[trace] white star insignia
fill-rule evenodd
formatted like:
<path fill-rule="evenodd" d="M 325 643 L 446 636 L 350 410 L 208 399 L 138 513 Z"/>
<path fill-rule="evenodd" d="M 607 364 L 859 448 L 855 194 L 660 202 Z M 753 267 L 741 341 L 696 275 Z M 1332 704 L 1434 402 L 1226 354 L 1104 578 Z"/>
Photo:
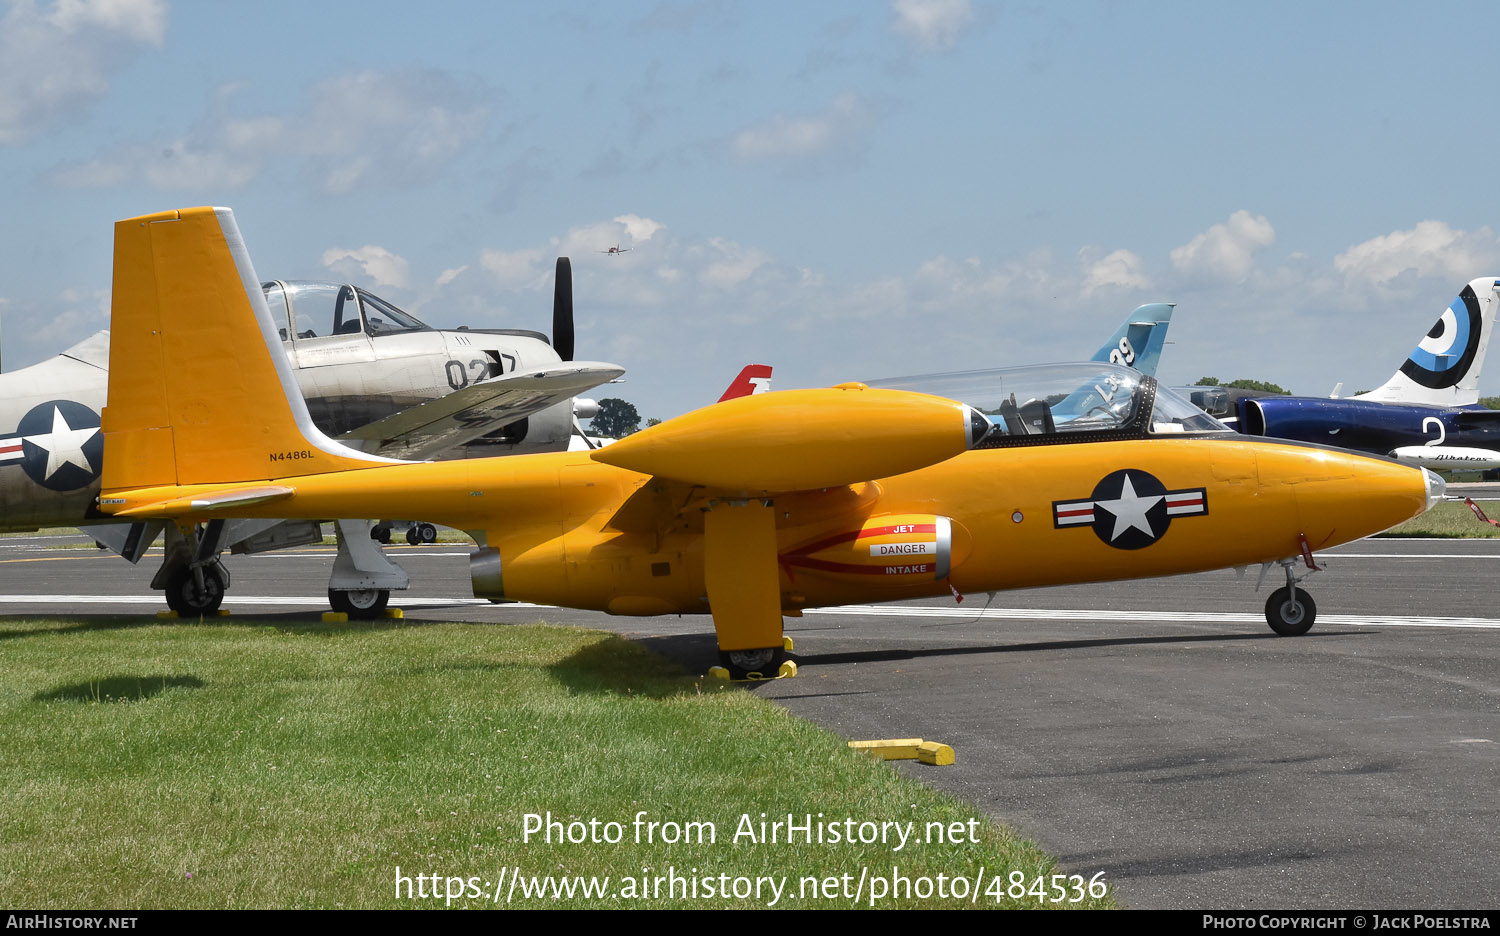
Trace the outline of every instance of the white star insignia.
<path fill-rule="evenodd" d="M 1095 502 L 1097 507 L 1101 507 L 1115 517 L 1115 526 L 1110 538 L 1112 542 L 1131 529 L 1139 529 L 1154 540 L 1156 535 L 1147 518 L 1147 512 L 1163 499 L 1161 495 L 1137 496 L 1128 474 L 1124 478 L 1120 498 L 1113 500 L 1100 500 Z"/>
<path fill-rule="evenodd" d="M 58 407 L 54 406 L 52 431 L 47 434 L 27 436 L 26 440 L 48 451 L 48 460 L 44 479 L 48 480 L 66 464 L 72 464 L 93 475 L 94 469 L 82 450 L 83 445 L 99 431 L 99 427 L 71 428 Z"/>

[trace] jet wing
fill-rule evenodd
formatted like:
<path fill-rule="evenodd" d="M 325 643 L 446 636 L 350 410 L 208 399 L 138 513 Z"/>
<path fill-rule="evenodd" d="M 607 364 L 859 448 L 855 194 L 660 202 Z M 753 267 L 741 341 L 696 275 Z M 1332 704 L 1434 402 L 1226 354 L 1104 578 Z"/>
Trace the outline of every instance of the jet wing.
<path fill-rule="evenodd" d="M 486 380 L 394 414 L 340 436 L 340 441 L 385 457 L 420 460 L 433 458 L 462 446 L 486 434 L 619 377 L 625 370 L 617 365 L 595 362 L 563 362 Z"/>

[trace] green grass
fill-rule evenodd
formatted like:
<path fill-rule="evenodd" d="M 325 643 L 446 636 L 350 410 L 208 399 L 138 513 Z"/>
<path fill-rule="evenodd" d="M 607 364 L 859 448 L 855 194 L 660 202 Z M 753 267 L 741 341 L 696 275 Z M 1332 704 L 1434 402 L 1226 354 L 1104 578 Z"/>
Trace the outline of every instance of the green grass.
<path fill-rule="evenodd" d="M 986 882 L 1018 870 L 1029 881 L 1055 872 L 1054 860 L 983 818 L 976 844 L 840 845 L 735 843 L 732 836 L 741 816 L 822 814 L 828 819 L 962 823 L 979 816 L 973 808 L 923 786 L 748 691 L 692 677 L 620 637 L 575 629 L 447 624 L 275 625 L 229 619 L 171 626 L 135 619 L 0 621 L 0 890 L 10 905 L 42 908 L 441 907 L 445 899 L 397 899 L 396 873 L 494 881 L 505 867 L 526 875 L 609 875 L 616 891 L 622 876 L 784 876 L 791 879 L 780 906 L 850 906 L 849 900 L 797 900 L 798 879 L 900 869 L 904 875 L 975 875 L 983 866 Z M 620 822 L 625 841 L 604 845 L 523 842 L 523 815 L 550 811 L 555 818 Z M 636 844 L 631 823 L 640 810 L 648 820 L 715 823 L 716 844 Z M 753 898 L 678 900 L 652 899 L 532 900 L 530 906 L 714 907 L 761 904 Z M 963 900 L 882 900 L 883 907 L 963 905 Z M 489 895 L 453 903 L 489 907 Z M 1036 906 L 1030 897 L 1000 905 Z"/>
<path fill-rule="evenodd" d="M 1500 528 L 1480 521 L 1465 504 L 1458 502 L 1445 502 L 1438 505 L 1426 513 L 1379 535 L 1393 537 L 1490 538 L 1500 536 Z M 1500 504 L 1493 502 L 1481 502 L 1480 507 L 1494 519 L 1500 519 Z"/>

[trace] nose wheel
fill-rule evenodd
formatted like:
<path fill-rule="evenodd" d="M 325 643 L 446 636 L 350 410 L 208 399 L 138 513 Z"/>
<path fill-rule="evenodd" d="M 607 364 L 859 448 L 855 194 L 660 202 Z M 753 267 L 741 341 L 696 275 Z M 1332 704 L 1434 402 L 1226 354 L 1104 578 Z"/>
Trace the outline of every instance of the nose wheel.
<path fill-rule="evenodd" d="M 1311 629 L 1316 618 L 1316 604 L 1307 592 L 1297 587 L 1298 577 L 1294 570 L 1298 558 L 1294 557 L 1278 561 L 1285 573 L 1287 585 L 1274 591 L 1267 600 L 1265 610 L 1267 622 L 1275 633 L 1282 636 L 1299 636 Z M 1321 570 L 1314 562 L 1309 548 L 1303 539 L 1302 558 L 1310 571 Z M 1267 563 L 1262 569 L 1262 582 L 1271 564 Z"/>
<path fill-rule="evenodd" d="M 1265 609 L 1266 618 L 1273 631 L 1282 636 L 1299 636 L 1311 629 L 1316 617 L 1316 604 L 1308 593 L 1293 586 L 1279 588 L 1268 597 Z"/>

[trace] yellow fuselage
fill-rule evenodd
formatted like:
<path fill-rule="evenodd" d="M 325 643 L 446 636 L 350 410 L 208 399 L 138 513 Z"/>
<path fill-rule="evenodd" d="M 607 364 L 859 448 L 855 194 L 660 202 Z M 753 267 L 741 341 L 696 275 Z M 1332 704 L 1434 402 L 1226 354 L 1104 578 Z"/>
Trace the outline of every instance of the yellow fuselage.
<path fill-rule="evenodd" d="M 1424 477 L 1418 469 L 1348 452 L 1218 434 L 970 451 L 935 465 L 873 482 L 772 498 L 783 609 L 941 594 L 981 591 L 1186 573 L 1276 560 L 1358 539 L 1420 514 L 1428 504 Z M 280 479 L 296 493 L 274 502 L 213 510 L 193 517 L 270 517 L 415 516 L 470 531 L 498 562 L 499 578 L 475 590 L 486 595 L 626 614 L 706 612 L 704 511 L 734 500 L 707 498 L 696 488 L 600 463 L 583 452 L 380 467 Z M 946 518 L 951 524 L 947 577 L 851 568 L 851 546 L 868 563 L 863 543 L 903 539 L 852 540 L 855 531 L 882 518 Z M 1187 505 L 1164 523 L 1160 510 L 1148 524 L 1149 543 L 1124 549 L 1132 530 L 1109 542 L 1124 523 L 1101 509 L 1092 523 L 1059 521 L 1070 505 L 1090 504 L 1100 480 L 1122 469 L 1158 480 L 1169 492 L 1184 491 Z M 183 518 L 187 500 L 244 487 L 244 483 L 111 492 L 110 511 L 125 516 Z M 829 562 L 802 562 L 808 544 L 828 543 Z"/>

